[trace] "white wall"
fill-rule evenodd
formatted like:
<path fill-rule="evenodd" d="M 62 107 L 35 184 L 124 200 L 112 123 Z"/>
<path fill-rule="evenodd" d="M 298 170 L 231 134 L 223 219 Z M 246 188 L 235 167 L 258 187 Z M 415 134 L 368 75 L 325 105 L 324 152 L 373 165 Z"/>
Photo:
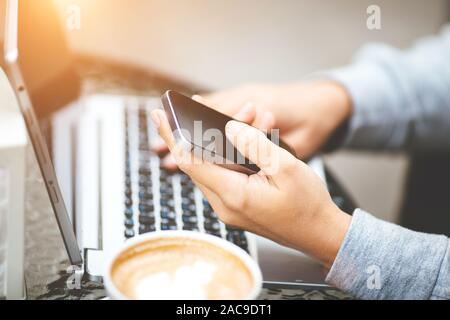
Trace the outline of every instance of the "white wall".
<path fill-rule="evenodd" d="M 447 19 L 449 9 L 446 0 L 402 0 L 390 1 L 340 0 L 336 1 L 274 0 L 57 0 L 64 15 L 68 4 L 78 4 L 81 9 L 81 30 L 67 32 L 72 46 L 78 50 L 106 56 L 156 68 L 215 88 L 221 88 L 249 81 L 281 82 L 295 80 L 312 71 L 348 63 L 352 53 L 365 42 L 372 41 L 383 41 L 401 47 L 407 47 L 415 38 L 436 32 L 441 24 Z M 395 221 L 395 214 L 401 194 L 402 179 L 407 163 L 402 157 L 375 157 L 371 155 L 355 155 L 341 154 L 328 158 L 329 162 L 363 207 L 383 217 Z M 382 30 L 370 32 L 366 27 L 366 9 L 369 4 L 379 4 L 382 12 Z"/>

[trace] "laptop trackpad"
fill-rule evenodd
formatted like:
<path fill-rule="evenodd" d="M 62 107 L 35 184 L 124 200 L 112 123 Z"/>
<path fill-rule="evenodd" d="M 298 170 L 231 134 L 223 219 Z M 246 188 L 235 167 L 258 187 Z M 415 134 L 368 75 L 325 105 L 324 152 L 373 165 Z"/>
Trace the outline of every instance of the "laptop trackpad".
<path fill-rule="evenodd" d="M 262 271 L 264 281 L 266 286 L 277 285 L 289 287 L 300 285 L 321 286 L 325 285 L 325 278 L 327 272 L 323 266 L 314 260 L 303 254 L 295 250 L 281 246 L 270 240 L 256 236 L 258 252 L 258 261 Z"/>

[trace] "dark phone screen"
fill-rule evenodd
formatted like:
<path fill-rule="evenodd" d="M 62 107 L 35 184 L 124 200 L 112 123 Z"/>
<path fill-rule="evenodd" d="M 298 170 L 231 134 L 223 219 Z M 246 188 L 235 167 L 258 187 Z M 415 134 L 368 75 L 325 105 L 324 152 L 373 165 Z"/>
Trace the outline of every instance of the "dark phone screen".
<path fill-rule="evenodd" d="M 226 137 L 225 132 L 225 126 L 232 118 L 206 106 L 191 99 L 175 91 L 167 91 L 163 98 L 163 103 L 167 113 L 169 114 L 169 119 L 173 130 L 181 130 L 181 135 L 192 144 L 205 150 L 211 152 L 232 163 L 242 165 L 254 172 L 260 171 L 258 167 L 240 154 Z M 292 149 L 286 144 L 280 140 L 277 134 L 278 130 L 267 135 L 271 141 L 292 153 Z"/>

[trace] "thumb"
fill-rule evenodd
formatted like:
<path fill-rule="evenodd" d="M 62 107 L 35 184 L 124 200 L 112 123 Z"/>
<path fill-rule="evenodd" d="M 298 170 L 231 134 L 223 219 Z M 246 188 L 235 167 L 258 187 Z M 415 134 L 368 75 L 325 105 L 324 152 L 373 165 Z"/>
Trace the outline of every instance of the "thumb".
<path fill-rule="evenodd" d="M 229 121 L 225 128 L 227 137 L 240 153 L 255 164 L 267 175 L 274 177 L 275 180 L 282 177 L 285 171 L 284 169 L 291 161 L 293 162 L 295 158 L 287 151 L 281 148 L 268 139 L 266 135 L 261 131 L 244 123 L 236 121 Z"/>

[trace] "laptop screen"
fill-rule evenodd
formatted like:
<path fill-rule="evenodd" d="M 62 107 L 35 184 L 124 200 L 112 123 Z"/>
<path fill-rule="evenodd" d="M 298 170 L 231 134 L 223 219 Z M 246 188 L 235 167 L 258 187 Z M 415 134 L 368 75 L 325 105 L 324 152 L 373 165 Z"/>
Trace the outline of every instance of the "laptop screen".
<path fill-rule="evenodd" d="M 80 80 L 74 69 L 71 56 L 66 41 L 62 24 L 53 0 L 25 1 L 21 0 L 19 4 L 18 35 L 18 48 L 20 55 L 19 61 L 20 69 L 37 117 L 41 120 L 68 103 L 79 95 L 80 87 Z"/>
<path fill-rule="evenodd" d="M 4 67 L 8 71 L 9 79 L 14 89 L 41 171 L 53 208 L 71 263 L 77 265 L 82 264 L 82 258 L 68 214 L 51 159 L 50 154 L 40 128 L 40 120 L 76 96 L 79 88 L 78 78 L 70 65 L 70 58 L 52 1 L 48 0 L 33 1 L 29 0 L 6 0 L 6 7 L 2 9 L 6 14 L 2 24 L 4 25 Z M 67 82 L 63 80 L 72 80 Z"/>

